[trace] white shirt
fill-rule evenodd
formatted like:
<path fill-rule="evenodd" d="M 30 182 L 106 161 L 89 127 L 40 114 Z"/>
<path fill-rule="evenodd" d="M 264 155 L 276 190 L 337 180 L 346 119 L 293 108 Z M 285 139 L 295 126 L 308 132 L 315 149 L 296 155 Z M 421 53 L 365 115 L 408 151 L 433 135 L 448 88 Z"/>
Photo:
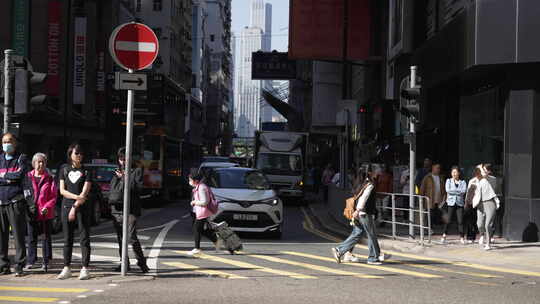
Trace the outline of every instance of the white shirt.
<path fill-rule="evenodd" d="M 373 184 L 369 184 L 364 190 L 361 196 L 358 198 L 356 208 L 358 210 L 363 210 L 371 193 L 374 188 L 374 186 Z M 365 212 L 361 211 L 359 211 L 359 214 L 365 214 Z"/>
<path fill-rule="evenodd" d="M 340 173 L 338 173 L 340 172 L 336 173 L 333 177 L 331 181 L 333 184 L 338 185 L 340 181 Z"/>
<path fill-rule="evenodd" d="M 473 199 L 473 208 L 475 208 L 482 202 L 488 201 L 490 200 L 494 200 L 496 204 L 498 209 L 500 205 L 500 202 L 492 187 L 489 182 L 486 178 L 480 180 L 477 184 L 475 195 Z"/>

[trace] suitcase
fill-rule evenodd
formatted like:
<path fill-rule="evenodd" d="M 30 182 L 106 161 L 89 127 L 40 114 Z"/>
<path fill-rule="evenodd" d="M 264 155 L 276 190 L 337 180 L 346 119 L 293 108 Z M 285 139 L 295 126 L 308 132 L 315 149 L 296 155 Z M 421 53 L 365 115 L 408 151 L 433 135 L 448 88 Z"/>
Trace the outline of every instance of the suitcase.
<path fill-rule="evenodd" d="M 243 247 L 240 239 L 237 234 L 235 234 L 225 221 L 218 223 L 212 223 L 213 228 L 218 238 L 222 241 L 222 245 L 228 250 L 231 255 L 234 254 L 235 251 L 242 250 Z"/>

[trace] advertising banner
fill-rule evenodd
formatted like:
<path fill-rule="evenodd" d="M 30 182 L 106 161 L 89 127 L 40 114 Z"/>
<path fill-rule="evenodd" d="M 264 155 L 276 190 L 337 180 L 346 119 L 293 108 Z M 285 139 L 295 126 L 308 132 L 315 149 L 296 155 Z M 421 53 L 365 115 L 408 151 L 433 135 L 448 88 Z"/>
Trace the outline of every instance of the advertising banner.
<path fill-rule="evenodd" d="M 48 4 L 48 40 L 47 44 L 48 48 L 48 58 L 46 86 L 46 94 L 49 96 L 59 96 L 60 86 L 60 66 L 61 50 L 60 46 L 61 32 L 61 2 L 57 0 L 50 0 Z"/>
<path fill-rule="evenodd" d="M 87 37 L 87 30 L 86 32 L 87 21 L 86 17 L 75 17 L 74 23 L 75 27 L 74 34 L 74 50 L 73 81 L 73 104 L 85 104 L 86 90 L 86 59 Z"/>
<path fill-rule="evenodd" d="M 14 49 L 15 55 L 19 55 L 21 56 L 28 57 L 29 43 L 29 29 L 30 25 L 29 21 L 30 9 L 30 0 L 13 0 L 13 10 L 12 43 L 12 48 Z"/>

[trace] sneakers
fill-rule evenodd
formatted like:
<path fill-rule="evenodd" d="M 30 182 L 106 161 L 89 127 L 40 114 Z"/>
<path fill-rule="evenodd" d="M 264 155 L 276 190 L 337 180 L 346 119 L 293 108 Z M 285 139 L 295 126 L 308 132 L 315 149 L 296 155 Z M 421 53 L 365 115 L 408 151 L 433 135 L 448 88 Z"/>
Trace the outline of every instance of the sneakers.
<path fill-rule="evenodd" d="M 10 267 L 8 266 L 0 270 L 0 275 L 10 275 L 12 273 Z"/>
<path fill-rule="evenodd" d="M 384 262 L 386 260 L 391 258 L 391 255 L 389 254 L 384 254 L 384 253 L 380 255 L 378 259 L 380 262 Z"/>
<path fill-rule="evenodd" d="M 62 271 L 57 277 L 57 279 L 61 280 L 65 280 L 66 279 L 71 278 L 71 271 L 70 267 L 65 266 Z"/>
<path fill-rule="evenodd" d="M 24 276 L 23 268 L 21 267 L 17 267 L 15 270 L 15 277 L 20 277 Z"/>
<path fill-rule="evenodd" d="M 463 237 L 462 239 L 461 237 L 460 242 L 462 245 L 465 245 L 466 243 Z"/>
<path fill-rule="evenodd" d="M 489 245 L 485 245 L 485 247 L 483 249 L 487 251 L 491 250 L 493 248 Z"/>
<path fill-rule="evenodd" d="M 38 267 L 37 265 L 31 264 L 27 264 L 23 269 L 24 271 L 28 271 L 33 269 L 37 269 Z"/>
<path fill-rule="evenodd" d="M 467 244 L 472 244 L 475 242 L 472 240 L 467 240 Z"/>
<path fill-rule="evenodd" d="M 346 252 L 343 257 L 343 262 L 359 263 L 360 261 L 361 260 L 350 252 Z"/>
<path fill-rule="evenodd" d="M 187 253 L 190 256 L 194 256 L 201 253 L 202 251 L 200 249 L 194 248 L 193 250 Z"/>
<path fill-rule="evenodd" d="M 339 264 L 341 263 L 341 259 L 342 257 L 339 252 L 337 248 L 331 248 L 332 253 L 337 263 Z"/>
<path fill-rule="evenodd" d="M 481 236 L 478 242 L 480 244 L 478 245 L 483 245 L 484 243 L 484 236 Z"/>
<path fill-rule="evenodd" d="M 369 261 L 368 259 L 367 264 L 372 265 L 380 265 L 384 264 L 382 262 L 378 260 L 374 261 Z"/>
<path fill-rule="evenodd" d="M 80 272 L 78 279 L 81 280 L 88 280 L 90 277 L 88 269 L 85 267 L 83 267 Z"/>
<path fill-rule="evenodd" d="M 148 273 L 150 270 L 146 263 L 139 263 L 137 264 L 141 270 L 142 273 Z"/>
<path fill-rule="evenodd" d="M 491 244 L 495 243 L 495 238 L 491 238 L 490 241 Z"/>
<path fill-rule="evenodd" d="M 446 237 L 443 236 L 440 241 L 441 244 L 446 244 Z"/>

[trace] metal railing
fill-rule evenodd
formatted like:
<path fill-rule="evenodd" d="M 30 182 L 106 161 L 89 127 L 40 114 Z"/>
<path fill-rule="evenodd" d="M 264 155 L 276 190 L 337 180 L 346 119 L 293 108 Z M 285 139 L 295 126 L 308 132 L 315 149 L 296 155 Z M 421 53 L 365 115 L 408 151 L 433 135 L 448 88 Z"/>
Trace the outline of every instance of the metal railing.
<path fill-rule="evenodd" d="M 377 201 L 377 206 L 378 210 L 382 210 L 379 222 L 392 224 L 392 239 L 404 238 L 398 235 L 398 226 L 405 226 L 409 227 L 409 231 L 407 234 L 407 238 L 411 239 L 415 239 L 415 227 L 419 232 L 420 244 L 423 245 L 425 240 L 425 232 L 427 232 L 427 239 L 428 243 L 431 242 L 432 233 L 430 208 L 428 208 L 430 199 L 426 196 L 418 195 L 413 195 L 415 204 L 406 208 L 396 206 L 396 197 L 402 197 L 407 199 L 406 201 L 408 205 L 410 194 L 395 193 L 377 192 L 378 197 L 385 196 L 391 198 L 391 207 L 384 206 L 383 199 Z M 397 221 L 396 211 L 400 211 L 409 212 L 408 220 L 401 222 Z M 391 220 L 385 219 L 383 213 L 387 210 L 391 210 Z M 418 223 L 415 223 L 416 215 L 418 213 Z M 427 218 L 427 225 L 424 225 L 425 217 Z M 424 204 L 425 201 L 428 204 Z"/>

